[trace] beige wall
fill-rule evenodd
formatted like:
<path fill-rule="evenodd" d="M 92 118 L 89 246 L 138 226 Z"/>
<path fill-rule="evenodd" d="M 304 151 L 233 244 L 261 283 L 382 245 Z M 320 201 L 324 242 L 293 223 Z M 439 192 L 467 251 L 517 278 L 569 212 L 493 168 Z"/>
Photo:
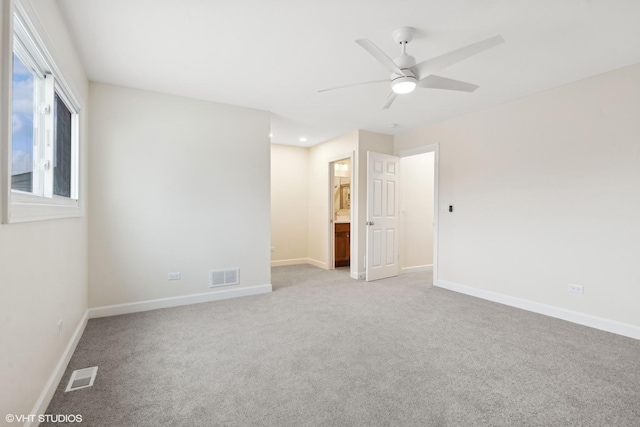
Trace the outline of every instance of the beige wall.
<path fill-rule="evenodd" d="M 399 254 L 400 258 L 400 267 L 404 269 L 429 266 L 433 265 L 433 226 L 434 214 L 433 210 L 434 184 L 434 152 L 430 152 L 400 158 L 400 173 L 401 205 Z"/>
<path fill-rule="evenodd" d="M 270 284 L 270 115 L 266 112 L 109 85 L 92 83 L 90 134 L 93 147 L 90 159 L 90 188 L 91 192 L 89 264 L 90 278 L 89 302 L 91 307 L 103 306 L 209 292 L 208 270 L 240 267 L 240 287 Z M 167 274 L 174 271 L 183 273 L 180 281 L 167 281 Z"/>
<path fill-rule="evenodd" d="M 640 327 L 640 272 L 637 261 L 640 257 L 640 93 L 640 68 L 638 64 L 402 135 L 395 137 L 396 151 L 436 143 L 440 144 L 439 202 L 442 208 L 439 217 L 439 279 L 505 295 L 634 325 Z M 567 293 L 569 283 L 584 285 L 584 296 Z M 443 211 L 450 204 L 454 205 L 454 214 Z"/>
<path fill-rule="evenodd" d="M 271 144 L 271 261 L 277 261 L 306 259 L 308 248 L 308 199 L 308 187 L 309 149 L 305 148 Z"/>
<path fill-rule="evenodd" d="M 5 414 L 30 414 L 87 310 L 87 217 L 0 225 L 0 412 L 3 424 Z M 44 41 L 80 101 L 85 119 L 87 113 L 88 85 L 85 73 L 68 35 L 55 3 L 48 0 L 33 0 L 25 4 L 36 15 L 31 17 L 37 25 L 42 25 L 40 32 L 47 35 Z M 81 198 L 86 202 L 86 162 L 82 162 L 80 177 Z M 87 151 L 85 125 L 83 121 L 80 138 L 81 156 L 85 160 Z M 2 43 L 2 66 L 8 63 L 11 53 Z M 8 158 L 0 166 L 0 173 L 7 174 Z M 64 322 L 61 334 L 57 336 L 57 323 L 61 318 Z M 4 25 L 11 16 L 4 11 L 0 20 Z M 4 97 L 0 114 L 6 114 L 6 106 Z M 8 6 L 8 2 L 2 2 L 1 10 Z"/>

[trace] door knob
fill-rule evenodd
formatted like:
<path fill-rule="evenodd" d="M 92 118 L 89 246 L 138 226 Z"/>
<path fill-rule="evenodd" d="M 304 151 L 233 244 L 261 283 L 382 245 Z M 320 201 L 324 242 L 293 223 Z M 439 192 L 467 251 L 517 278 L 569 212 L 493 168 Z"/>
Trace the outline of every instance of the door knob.
<path fill-rule="evenodd" d="M 366 224 L 367 225 L 373 226 L 374 224 L 374 222 L 372 221 L 367 221 Z"/>

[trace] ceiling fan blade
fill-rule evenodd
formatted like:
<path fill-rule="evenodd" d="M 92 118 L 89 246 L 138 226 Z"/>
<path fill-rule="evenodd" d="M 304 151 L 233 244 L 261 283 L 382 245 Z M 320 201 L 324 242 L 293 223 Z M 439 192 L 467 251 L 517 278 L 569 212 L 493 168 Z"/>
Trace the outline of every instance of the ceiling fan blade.
<path fill-rule="evenodd" d="M 384 79 L 386 80 L 381 80 L 364 82 L 352 84 L 344 85 L 341 86 L 324 89 L 318 91 L 319 93 L 333 90 L 351 87 L 356 86 L 371 84 L 378 83 L 389 82 L 389 79 Z"/>
<path fill-rule="evenodd" d="M 355 41 L 366 50 L 386 68 L 393 73 L 401 75 L 406 75 L 384 52 L 368 39 L 359 39 Z"/>
<path fill-rule="evenodd" d="M 503 37 L 499 35 L 488 39 L 478 42 L 469 45 L 431 59 L 418 63 L 415 67 L 419 78 L 423 78 L 461 61 L 498 45 L 504 42 Z"/>
<path fill-rule="evenodd" d="M 469 83 L 451 79 L 446 78 L 434 75 L 428 75 L 428 76 L 418 81 L 417 86 L 423 88 L 441 89 L 468 92 L 472 92 L 479 88 L 479 86 Z"/>
<path fill-rule="evenodd" d="M 388 109 L 394 101 L 396 99 L 397 95 L 395 92 L 391 91 L 387 97 L 383 106 L 382 105 L 382 109 Z"/>

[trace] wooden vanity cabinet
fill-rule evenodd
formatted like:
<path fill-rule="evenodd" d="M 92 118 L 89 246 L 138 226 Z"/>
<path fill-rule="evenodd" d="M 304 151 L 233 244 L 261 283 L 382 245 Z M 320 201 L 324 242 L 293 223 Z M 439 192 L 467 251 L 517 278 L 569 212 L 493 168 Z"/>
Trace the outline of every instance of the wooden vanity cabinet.
<path fill-rule="evenodd" d="M 350 223 L 335 223 L 335 235 L 334 239 L 335 245 L 335 267 L 350 266 Z"/>

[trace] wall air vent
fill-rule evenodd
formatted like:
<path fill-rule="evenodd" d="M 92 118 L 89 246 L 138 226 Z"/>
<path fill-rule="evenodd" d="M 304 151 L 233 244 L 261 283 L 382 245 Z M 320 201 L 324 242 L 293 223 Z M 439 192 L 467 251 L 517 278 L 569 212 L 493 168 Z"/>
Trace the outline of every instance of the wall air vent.
<path fill-rule="evenodd" d="M 209 274 L 209 283 L 210 287 L 226 286 L 239 284 L 239 268 L 233 268 L 235 269 L 215 270 L 211 270 Z"/>
<path fill-rule="evenodd" d="M 84 388 L 91 387 L 93 384 L 97 373 L 98 367 L 87 368 L 73 371 L 70 379 L 65 391 L 66 392 L 72 391 Z"/>

